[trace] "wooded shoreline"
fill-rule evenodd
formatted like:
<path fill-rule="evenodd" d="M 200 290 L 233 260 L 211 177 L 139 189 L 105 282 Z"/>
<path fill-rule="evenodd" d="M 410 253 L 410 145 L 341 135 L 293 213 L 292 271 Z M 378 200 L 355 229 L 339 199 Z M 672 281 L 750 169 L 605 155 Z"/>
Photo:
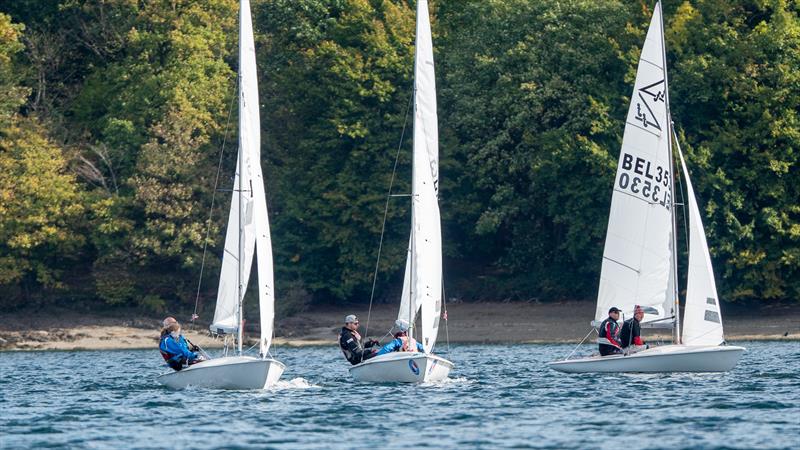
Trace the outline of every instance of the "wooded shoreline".
<path fill-rule="evenodd" d="M 236 94 L 238 2 L 234 0 L 166 2 L 0 1 L 0 113 L 0 308 L 102 302 L 113 307 L 134 307 L 156 311 L 190 307 L 198 293 L 205 299 L 215 298 L 231 185 L 236 163 Z M 493 1 L 431 1 L 439 141 L 439 198 L 448 295 L 470 300 L 590 298 L 597 292 L 611 197 L 634 76 L 655 0 L 501 0 Z M 375 284 L 377 298 L 391 298 L 402 282 L 409 235 L 409 202 L 398 196 L 384 209 L 394 166 L 393 194 L 408 194 L 411 169 L 409 100 L 413 86 L 415 14 L 413 1 L 312 0 L 252 2 L 260 102 L 261 152 L 275 264 L 275 297 L 304 303 L 364 301 Z M 800 35 L 796 3 L 732 0 L 724 2 L 665 2 L 664 14 L 670 109 L 700 207 L 721 300 L 778 303 L 800 298 Z M 685 241 L 677 240 L 679 266 L 685 264 Z M 674 183 L 679 194 L 686 184 L 680 178 Z M 379 241 L 382 257 L 374 277 Z"/>

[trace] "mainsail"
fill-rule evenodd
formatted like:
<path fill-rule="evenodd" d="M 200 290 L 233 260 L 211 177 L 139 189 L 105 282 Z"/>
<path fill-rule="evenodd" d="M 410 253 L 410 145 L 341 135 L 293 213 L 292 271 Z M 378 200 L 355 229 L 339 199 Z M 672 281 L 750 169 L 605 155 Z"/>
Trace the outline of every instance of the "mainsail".
<path fill-rule="evenodd" d="M 432 41 L 427 0 L 419 0 L 417 6 L 417 20 L 415 62 L 412 207 L 412 228 L 401 305 L 398 318 L 407 320 L 413 325 L 416 312 L 420 310 L 420 318 L 422 343 L 426 353 L 432 352 L 437 338 L 442 296 L 442 249 L 440 215 L 438 202 L 438 132 L 435 78 Z"/>
<path fill-rule="evenodd" d="M 678 153 L 686 182 L 689 223 L 689 259 L 682 339 L 684 345 L 718 345 L 724 342 L 722 321 L 715 281 L 708 247 L 699 209 L 683 155 L 678 146 Z"/>
<path fill-rule="evenodd" d="M 274 313 L 273 266 L 269 225 L 264 184 L 260 162 L 260 120 L 254 39 L 249 1 L 241 0 L 240 5 L 239 67 L 239 143 L 236 173 L 230 210 L 215 315 L 210 329 L 215 332 L 238 333 L 241 321 L 239 305 L 247 288 L 254 252 L 256 252 L 258 267 L 258 285 L 261 329 L 260 352 L 265 355 L 271 343 Z"/>
<path fill-rule="evenodd" d="M 662 34 L 661 8 L 659 3 L 655 8 L 641 55 L 625 128 L 615 181 L 601 271 L 601 275 L 595 319 L 597 323 L 605 318 L 610 307 L 616 306 L 630 317 L 635 304 L 643 306 L 646 314 L 644 321 L 673 326 L 669 319 L 674 316 L 673 265 L 673 205 L 669 119 L 667 108 L 666 75 Z"/>

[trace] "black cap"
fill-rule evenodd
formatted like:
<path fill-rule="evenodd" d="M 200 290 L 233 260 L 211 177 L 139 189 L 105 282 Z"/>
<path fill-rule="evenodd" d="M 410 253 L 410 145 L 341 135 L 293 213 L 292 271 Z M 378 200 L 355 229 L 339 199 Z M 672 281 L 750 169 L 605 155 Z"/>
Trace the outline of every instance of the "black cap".
<path fill-rule="evenodd" d="M 613 312 L 621 312 L 621 310 L 616 307 L 611 307 L 608 312 L 610 315 Z"/>

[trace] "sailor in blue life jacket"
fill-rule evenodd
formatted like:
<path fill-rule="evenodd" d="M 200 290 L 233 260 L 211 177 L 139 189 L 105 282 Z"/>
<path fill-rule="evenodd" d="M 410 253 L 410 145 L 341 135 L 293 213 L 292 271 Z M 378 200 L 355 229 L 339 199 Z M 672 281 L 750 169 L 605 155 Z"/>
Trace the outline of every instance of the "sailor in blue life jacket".
<path fill-rule="evenodd" d="M 187 365 L 191 365 L 205 360 L 203 357 L 197 353 L 197 347 L 193 345 L 193 351 L 189 349 L 187 341 L 180 333 L 181 329 L 180 325 L 174 318 L 169 317 L 164 320 L 165 325 L 171 318 L 172 320 L 162 329 L 159 347 L 162 356 L 172 370 L 180 371 Z"/>
<path fill-rule="evenodd" d="M 620 328 L 618 322 L 621 310 L 613 306 L 609 311 L 609 317 L 602 322 L 598 333 L 599 335 L 597 342 L 599 346 L 599 351 L 601 356 L 613 355 L 622 353 L 622 347 L 620 341 Z"/>
<path fill-rule="evenodd" d="M 402 319 L 398 319 L 395 323 L 399 331 L 394 335 L 395 339 L 386 344 L 378 351 L 377 356 L 397 351 L 410 352 L 424 352 L 423 346 L 412 337 L 408 336 L 409 323 Z"/>

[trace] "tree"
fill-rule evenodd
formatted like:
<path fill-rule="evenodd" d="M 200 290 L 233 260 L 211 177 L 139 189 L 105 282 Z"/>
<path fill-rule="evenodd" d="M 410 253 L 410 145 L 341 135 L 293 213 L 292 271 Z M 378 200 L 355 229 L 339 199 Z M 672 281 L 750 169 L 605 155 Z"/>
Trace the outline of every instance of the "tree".
<path fill-rule="evenodd" d="M 354 0 L 328 1 L 316 0 L 266 2 L 258 12 L 258 28 L 264 32 L 264 44 L 258 58 L 262 73 L 263 133 L 266 145 L 264 154 L 268 161 L 266 175 L 276 255 L 277 279 L 298 282 L 315 292 L 341 298 L 364 298 L 371 284 L 383 215 L 384 203 L 399 142 L 406 124 L 406 138 L 410 137 L 410 123 L 406 123 L 412 87 L 414 18 L 406 2 Z M 404 264 L 408 237 L 408 206 L 392 201 L 380 269 L 382 281 L 397 275 Z M 406 139 L 393 191 L 399 193 L 408 193 L 410 150 Z"/>
<path fill-rule="evenodd" d="M 670 22 L 668 37 L 669 56 L 672 63 L 671 82 L 674 101 L 673 113 L 688 155 L 688 162 L 701 204 L 705 206 L 705 225 L 723 299 L 797 299 L 800 294 L 800 189 L 798 185 L 800 144 L 800 26 L 797 3 L 776 0 L 761 2 L 740 1 L 730 2 L 702 1 L 695 4 L 683 3 Z"/>
<path fill-rule="evenodd" d="M 0 90 L 9 93 L 0 103 L 0 256 L 0 283 L 10 295 L 4 296 L 6 306 L 20 300 L 29 299 L 31 291 L 63 287 L 61 275 L 84 242 L 80 234 L 74 232 L 77 220 L 83 212 L 82 199 L 74 178 L 67 171 L 66 163 L 59 148 L 49 141 L 35 118 L 21 115 L 18 110 L 25 101 L 28 90 L 17 85 L 14 56 L 21 51 L 20 36 L 23 26 L 12 24 L 9 16 L 0 13 Z"/>

